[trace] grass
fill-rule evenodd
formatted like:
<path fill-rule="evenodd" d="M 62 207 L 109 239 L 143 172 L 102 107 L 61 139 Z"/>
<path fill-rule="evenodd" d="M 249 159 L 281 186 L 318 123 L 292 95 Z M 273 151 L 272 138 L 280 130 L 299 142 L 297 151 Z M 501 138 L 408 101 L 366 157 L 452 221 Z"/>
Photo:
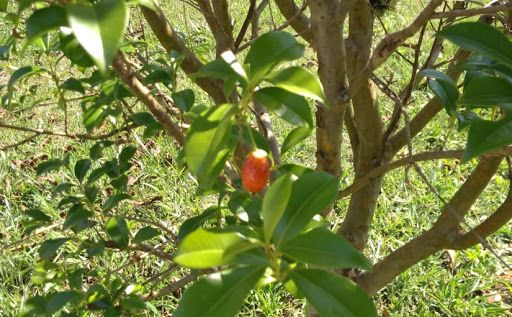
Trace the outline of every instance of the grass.
<path fill-rule="evenodd" d="M 57 219 L 60 212 L 51 196 L 53 184 L 61 182 L 68 177 L 66 173 L 57 173 L 47 177 L 35 177 L 34 167 L 45 158 L 60 157 L 68 153 L 73 161 L 87 155 L 91 142 L 75 142 L 64 138 L 40 137 L 35 141 L 20 147 L 15 151 L 0 152 L 0 286 L 0 316 L 14 316 L 22 310 L 28 297 L 41 292 L 42 288 L 33 284 L 31 278 L 38 260 L 37 241 L 55 234 L 52 229 L 26 236 L 22 234 L 22 212 L 37 205 Z M 404 273 L 374 297 L 383 316 L 511 316 L 512 295 L 512 276 L 489 251 L 478 246 L 469 250 L 455 252 L 455 261 L 445 252 L 430 257 Z M 177 165 L 179 154 L 174 145 L 165 137 L 159 137 L 139 148 L 131 186 L 136 202 L 154 202 L 143 207 L 145 217 L 165 221 L 170 229 L 177 231 L 181 223 L 189 216 L 198 214 L 214 201 L 209 198 L 197 198 L 194 193 L 194 182 L 185 171 Z M 396 170 L 385 178 L 366 252 L 370 259 L 375 262 L 430 227 L 443 206 L 411 170 L 406 181 L 406 170 Z M 252 292 L 239 316 L 303 316 L 305 308 L 305 302 L 291 298 L 281 287 L 269 286 Z M 170 19 L 185 36 L 187 43 L 199 51 L 200 58 L 206 61 L 213 58 L 213 40 L 206 31 L 206 26 L 196 12 L 179 1 L 170 1 L 167 7 Z M 166 270 L 167 264 L 153 257 L 142 257 L 138 254 L 108 252 L 105 258 L 93 261 L 90 265 L 106 273 L 122 267 L 122 273 L 140 283 L 153 274 Z M 435 188 L 448 199 L 462 183 L 474 164 L 461 165 L 455 160 L 421 164 Z M 459 149 L 464 143 L 464 136 L 450 129 L 450 123 L 445 115 L 440 115 L 414 142 L 415 151 L 442 147 Z M 0 111 L 0 118 L 19 124 L 57 128 L 62 119 L 62 114 L 54 104 L 18 113 Z M 490 213 L 504 198 L 508 182 L 504 177 L 504 166 L 502 174 L 497 175 L 472 210 L 469 222 L 473 224 Z M 396 10 L 383 17 L 384 24 L 390 31 L 405 26 L 419 9 L 419 3 L 412 1 L 400 1 Z M 397 89 L 407 83 L 410 77 L 408 64 L 402 59 L 395 56 L 378 72 L 381 77 L 397 80 L 391 87 Z M 0 72 L 11 73 L 16 67 L 33 63 L 50 64 L 32 48 L 17 57 L 0 63 Z M 314 136 L 286 156 L 282 160 L 314 167 Z M 490 244 L 504 258 L 512 253 L 512 227 L 506 226 L 488 240 Z M 27 91 L 31 85 L 38 85 L 38 93 L 27 96 L 26 103 L 42 97 L 54 98 L 50 93 L 52 85 L 45 76 L 31 79 L 17 88 L 17 92 Z M 148 315 L 170 316 L 177 302 L 173 295 L 153 302 L 154 308 Z M 413 94 L 414 104 L 409 107 L 412 116 L 429 98 L 427 91 L 418 91 Z M 1 130 L 0 145 L 12 143 L 24 136 L 18 132 Z M 81 129 L 81 111 L 78 105 L 71 105 L 70 127 Z M 241 25 L 246 7 L 241 1 L 234 1 L 233 10 L 237 28 Z M 339 225 L 348 204 L 346 199 L 338 202 L 336 207 L 339 217 L 331 219 L 334 227 Z M 276 120 L 276 132 L 281 142 L 290 127 Z M 389 114 L 393 105 L 382 97 L 381 107 L 384 114 Z M 62 63 L 57 71 L 63 75 L 77 72 Z M 268 13 L 262 18 L 265 29 L 272 28 L 272 19 Z M 346 141 L 343 155 L 345 162 L 350 159 L 350 151 Z M 344 179 L 346 186 L 351 182 L 351 172 L 347 169 Z M 136 209 L 124 204 L 123 212 L 133 214 Z M 181 77 L 180 88 L 190 87 L 190 82 Z M 413 53 L 411 49 L 401 48 L 403 54 L 411 58 Z M 9 24 L 0 20 L 0 30 L 8 30 Z M 448 58 L 455 48 L 447 46 L 444 53 Z M 275 24 L 283 22 L 274 9 Z M 383 27 L 377 27 L 378 38 L 384 36 Z M 314 60 L 313 52 L 307 51 L 306 60 Z M 198 102 L 209 102 L 204 95 L 198 95 Z M 5 41 L 6 32 L 0 32 L 0 41 Z M 177 272 L 167 278 L 177 278 L 182 272 Z M 432 37 L 427 37 L 425 48 L 432 41 Z M 150 43 L 155 43 L 153 36 L 148 35 Z M 126 136 L 133 142 L 135 134 Z M 153 52 L 159 51 L 151 45 Z"/>

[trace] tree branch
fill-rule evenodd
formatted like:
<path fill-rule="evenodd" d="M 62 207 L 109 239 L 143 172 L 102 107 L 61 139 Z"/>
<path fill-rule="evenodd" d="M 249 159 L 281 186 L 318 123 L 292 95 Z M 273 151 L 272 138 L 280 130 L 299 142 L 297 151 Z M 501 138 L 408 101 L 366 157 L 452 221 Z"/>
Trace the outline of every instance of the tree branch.
<path fill-rule="evenodd" d="M 115 58 L 113 64 L 113 68 L 121 79 L 130 89 L 137 96 L 139 100 L 145 104 L 145 105 L 155 117 L 164 127 L 167 133 L 175 139 L 179 145 L 183 146 L 185 142 L 185 137 L 178 125 L 173 122 L 159 103 L 152 95 L 150 90 L 139 81 L 132 70 L 125 64 L 122 57 L 118 54 Z"/>
<path fill-rule="evenodd" d="M 169 52 L 173 50 L 178 52 L 184 55 L 184 59 L 180 66 L 188 75 L 198 72 L 203 65 L 193 52 L 188 49 L 183 41 L 176 33 L 167 20 L 163 13 L 159 8 L 157 12 L 143 6 L 140 6 L 142 13 L 153 31 L 166 51 Z M 195 81 L 199 86 L 211 96 L 216 103 L 224 103 L 226 100 L 222 87 L 218 81 L 205 78 L 200 78 Z"/>
<path fill-rule="evenodd" d="M 288 20 L 292 28 L 304 39 L 311 44 L 313 40 L 313 33 L 311 29 L 311 24 L 308 17 L 301 13 L 301 9 L 297 6 L 293 0 L 275 0 L 275 2 L 283 16 Z M 316 0 L 312 2 L 317 2 Z"/>
<path fill-rule="evenodd" d="M 481 239 L 485 239 L 505 225 L 512 219 L 512 186 L 510 188 L 506 199 L 500 207 L 484 221 L 472 230 L 458 236 L 447 248 L 458 250 L 464 250 L 482 242 Z"/>
<path fill-rule="evenodd" d="M 430 2 L 409 26 L 399 31 L 390 34 L 383 39 L 377 46 L 372 56 L 370 63 L 370 69 L 374 70 L 384 63 L 393 53 L 396 49 L 408 39 L 418 32 L 429 20 L 437 7 L 442 4 L 445 0 L 431 0 Z"/>
<path fill-rule="evenodd" d="M 389 283 L 397 276 L 412 266 L 443 248 L 457 237 L 457 227 L 476 200 L 488 184 L 497 170 L 503 158 L 501 157 L 483 158 L 476 168 L 446 206 L 444 208 L 441 215 L 431 229 L 423 233 L 403 246 L 391 253 L 373 267 L 371 271 L 367 272 L 356 278 L 356 282 L 371 295 Z"/>
<path fill-rule="evenodd" d="M 512 3 L 504 4 L 486 7 L 473 9 L 460 10 L 456 10 L 445 12 L 441 12 L 435 13 L 429 18 L 432 19 L 455 18 L 458 17 L 470 17 L 480 15 L 485 15 L 497 13 L 512 10 Z"/>

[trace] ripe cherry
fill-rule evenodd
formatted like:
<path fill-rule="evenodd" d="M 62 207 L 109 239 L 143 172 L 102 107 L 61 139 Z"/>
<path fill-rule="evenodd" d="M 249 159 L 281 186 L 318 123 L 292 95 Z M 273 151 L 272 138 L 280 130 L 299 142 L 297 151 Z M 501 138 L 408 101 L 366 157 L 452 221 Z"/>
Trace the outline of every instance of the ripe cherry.
<path fill-rule="evenodd" d="M 267 152 L 260 149 L 258 149 L 249 153 L 242 167 L 242 179 L 243 187 L 249 192 L 255 193 L 261 191 L 266 185 L 269 179 L 270 175 L 270 161 Z"/>

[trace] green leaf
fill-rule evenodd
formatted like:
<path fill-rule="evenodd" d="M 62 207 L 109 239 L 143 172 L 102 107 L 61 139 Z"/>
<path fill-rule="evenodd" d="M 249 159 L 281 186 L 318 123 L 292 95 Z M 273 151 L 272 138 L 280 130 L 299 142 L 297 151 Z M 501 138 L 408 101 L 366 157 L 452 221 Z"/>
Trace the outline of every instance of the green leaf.
<path fill-rule="evenodd" d="M 59 37 L 60 48 L 63 53 L 72 63 L 85 68 L 90 67 L 94 65 L 94 61 L 92 59 L 80 44 L 76 38 L 73 33 L 66 33 L 61 30 Z M 93 84 L 90 85 L 94 86 Z"/>
<path fill-rule="evenodd" d="M 229 263 L 235 255 L 256 246 L 247 241 L 241 234 L 233 232 L 220 232 L 222 233 L 213 232 L 202 229 L 198 229 L 185 237 L 179 247 L 175 257 L 175 262 L 182 266 L 195 269 L 201 269 L 224 265 Z"/>
<path fill-rule="evenodd" d="M 459 92 L 457 88 L 456 83 L 447 75 L 443 73 L 436 70 L 426 69 L 421 72 L 424 76 L 428 77 L 428 84 L 430 88 L 434 93 L 440 100 L 449 115 L 454 114 L 457 108 L 457 101 L 459 97 Z"/>
<path fill-rule="evenodd" d="M 52 239 L 44 241 L 41 245 L 38 252 L 41 258 L 47 260 L 54 256 L 58 249 L 66 243 L 69 239 L 67 238 L 59 238 L 55 239 Z"/>
<path fill-rule="evenodd" d="M 76 232 L 78 232 L 86 228 L 89 224 L 88 218 L 92 217 L 93 213 L 90 211 L 85 209 L 79 205 L 75 208 L 71 208 L 69 212 L 63 225 L 63 230 L 70 229 Z"/>
<path fill-rule="evenodd" d="M 125 219 L 121 216 L 117 216 L 109 219 L 106 225 L 106 230 L 112 240 L 118 244 L 123 247 L 127 246 L 129 242 L 129 230 Z"/>
<path fill-rule="evenodd" d="M 219 214 L 219 210 L 217 206 L 212 206 L 207 208 L 204 212 L 197 216 L 189 218 L 183 222 L 180 228 L 178 235 L 178 240 L 182 241 L 187 235 L 193 232 L 205 223 L 210 219 Z"/>
<path fill-rule="evenodd" d="M 83 86 L 81 81 L 80 81 L 75 78 L 68 78 L 67 80 L 62 83 L 60 87 L 65 90 L 77 92 L 84 94 L 85 92 L 85 90 Z"/>
<path fill-rule="evenodd" d="M 135 154 L 137 150 L 137 147 L 130 145 L 123 148 L 119 155 L 119 161 L 122 162 L 127 162 L 131 160 Z"/>
<path fill-rule="evenodd" d="M 49 295 L 46 305 L 46 313 L 52 315 L 56 313 L 66 306 L 66 305 L 80 297 L 79 293 L 75 291 L 62 291 Z"/>
<path fill-rule="evenodd" d="M 471 106 L 478 106 L 493 105 L 512 102 L 512 84 L 505 80 L 495 77 L 475 77 L 467 85 L 464 90 L 461 102 Z"/>
<path fill-rule="evenodd" d="M 146 226 L 146 227 L 141 228 L 136 234 L 133 240 L 136 243 L 140 243 L 145 241 L 150 240 L 160 235 L 161 234 L 159 230 L 155 228 L 150 226 Z"/>
<path fill-rule="evenodd" d="M 352 244 L 342 237 L 333 233 L 328 229 L 320 227 L 298 236 L 291 240 L 286 242 L 280 246 L 280 251 L 298 261 L 321 267 L 355 268 L 355 267 L 367 270 L 371 269 L 371 264 L 368 259 L 352 246 Z"/>
<path fill-rule="evenodd" d="M 67 6 L 68 20 L 70 25 L 77 39 L 92 58 L 100 71 L 106 73 L 108 67 L 112 62 L 125 31 L 128 24 L 129 14 L 128 8 L 124 0 L 101 0 L 92 6 L 76 5 Z"/>
<path fill-rule="evenodd" d="M 379 316 L 374 304 L 368 295 L 354 283 L 348 279 L 337 274 L 319 270 L 298 270 L 288 273 L 301 292 L 319 313 L 323 317 L 357 317 L 362 316 L 366 317 Z"/>
<path fill-rule="evenodd" d="M 490 121 L 479 119 L 474 119 L 471 123 L 468 135 L 467 145 L 463 155 L 463 162 L 467 162 L 472 158 L 476 157 L 489 151 L 507 145 L 512 144 L 512 117 L 508 114 L 504 119 L 497 121 Z"/>
<path fill-rule="evenodd" d="M 444 28 L 438 35 L 452 42 L 465 50 L 471 51 L 490 58 L 507 66 L 512 68 L 512 45 L 505 35 L 504 35 L 495 28 L 487 24 L 479 22 L 463 22 Z"/>
<path fill-rule="evenodd" d="M 261 226 L 262 222 L 260 214 L 262 202 L 261 198 L 251 195 L 246 192 L 240 192 L 242 193 L 237 193 L 229 200 L 228 205 L 229 210 L 239 219 L 243 221 L 248 222 L 257 226 Z"/>
<path fill-rule="evenodd" d="M 195 96 L 193 90 L 189 89 L 187 89 L 177 92 L 171 94 L 172 98 L 178 108 L 182 110 L 183 112 L 187 112 L 191 109 L 194 104 L 195 100 Z"/>
<path fill-rule="evenodd" d="M 192 78 L 200 78 L 207 77 L 216 79 L 220 79 L 224 81 L 237 80 L 243 80 L 233 69 L 227 62 L 222 59 L 216 59 L 201 67 L 201 69 L 197 72 L 192 75 Z"/>
<path fill-rule="evenodd" d="M 314 73 L 300 66 L 293 66 L 268 75 L 266 79 L 275 86 L 295 94 L 310 98 L 318 101 L 324 103 L 326 99 L 321 82 Z"/>
<path fill-rule="evenodd" d="M 214 183 L 218 175 L 222 170 L 227 159 L 235 144 L 231 137 L 231 129 L 232 121 L 237 109 L 234 105 L 228 104 L 224 104 L 208 110 L 199 117 L 194 120 L 187 135 L 185 147 L 185 159 L 189 168 L 199 181 L 200 188 L 209 189 Z"/>
<path fill-rule="evenodd" d="M 112 141 L 100 141 L 96 143 L 90 148 L 89 154 L 90 158 L 95 161 L 101 158 L 103 150 L 110 146 L 114 144 L 114 142 Z"/>
<path fill-rule="evenodd" d="M 8 2 L 9 4 L 8 0 L 0 0 L 0 12 L 7 12 L 8 6 Z"/>
<path fill-rule="evenodd" d="M 272 71 L 275 67 L 283 62 L 295 60 L 303 56 L 304 51 L 304 47 L 302 44 L 298 43 L 294 36 L 286 32 L 278 31 L 262 34 L 252 45 L 245 60 L 245 64 L 248 64 L 250 69 L 249 76 L 252 84 L 257 85 L 261 80 L 265 76 Z"/>
<path fill-rule="evenodd" d="M 26 78 L 44 71 L 45 70 L 41 68 L 36 66 L 26 66 L 18 69 L 12 74 L 9 80 L 7 85 L 9 90 L 13 89 L 15 84 L 20 81 Z"/>
<path fill-rule="evenodd" d="M 46 161 L 39 164 L 36 168 L 36 172 L 37 176 L 50 172 L 55 171 L 59 169 L 65 165 L 64 161 L 60 159 L 53 159 Z"/>
<path fill-rule="evenodd" d="M 262 214 L 264 226 L 264 230 L 265 242 L 270 242 L 275 228 L 285 210 L 292 191 L 292 174 L 285 174 L 272 183 L 269 187 L 264 197 L 262 207 Z"/>
<path fill-rule="evenodd" d="M 338 192 L 338 180 L 333 176 L 324 172 L 316 172 L 303 175 L 294 182 L 292 186 L 292 192 L 286 209 L 278 223 L 274 232 L 274 242 L 279 246 L 284 242 L 294 238 L 301 233 L 304 228 L 310 221 L 314 215 L 319 213 L 329 206 L 334 200 Z"/>
<path fill-rule="evenodd" d="M 80 183 L 81 183 L 87 174 L 91 166 L 92 162 L 90 159 L 82 159 L 78 161 L 77 161 L 74 168 L 74 172 L 76 177 Z"/>
<path fill-rule="evenodd" d="M 99 127 L 104 121 L 107 117 L 109 112 L 109 106 L 102 104 L 95 104 L 90 107 L 84 111 L 83 118 L 83 123 L 87 131 L 91 132 L 95 128 Z"/>
<path fill-rule="evenodd" d="M 43 8 L 36 11 L 29 17 L 26 23 L 26 33 L 27 41 L 30 42 L 48 32 L 59 27 L 68 25 L 67 20 L 66 11 L 63 7 L 57 6 L 48 6 L 50 7 Z"/>
<path fill-rule="evenodd" d="M 271 111 L 275 113 L 288 122 L 294 125 L 313 127 L 313 121 L 311 111 L 308 103 L 304 98 L 281 88 L 273 87 L 267 87 L 257 90 L 254 94 L 255 99 L 266 107 Z"/>
<path fill-rule="evenodd" d="M 106 200 L 102 207 L 102 211 L 105 212 L 109 211 L 117 206 L 121 201 L 131 199 L 130 195 L 126 193 L 120 193 L 112 196 Z"/>
<path fill-rule="evenodd" d="M 195 283 L 189 288 L 185 292 L 175 312 L 174 317 L 214 316 L 231 317 L 237 314 L 250 290 L 254 287 L 265 271 L 265 268 L 260 266 L 248 266 L 218 273 L 211 274 Z"/>
<path fill-rule="evenodd" d="M 308 127 L 298 127 L 293 130 L 288 134 L 283 143 L 282 146 L 281 150 L 281 154 L 283 154 L 287 152 L 307 138 L 311 133 L 312 129 Z"/>

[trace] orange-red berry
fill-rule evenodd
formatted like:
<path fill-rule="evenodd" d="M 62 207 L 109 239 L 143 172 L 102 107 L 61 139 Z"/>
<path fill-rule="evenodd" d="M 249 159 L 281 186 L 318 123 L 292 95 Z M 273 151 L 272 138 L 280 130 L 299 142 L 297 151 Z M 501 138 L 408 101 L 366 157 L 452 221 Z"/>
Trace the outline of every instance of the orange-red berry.
<path fill-rule="evenodd" d="M 244 188 L 249 192 L 255 193 L 260 191 L 267 185 L 270 175 L 270 161 L 267 152 L 260 149 L 258 149 L 249 153 L 242 167 L 242 183 Z"/>

